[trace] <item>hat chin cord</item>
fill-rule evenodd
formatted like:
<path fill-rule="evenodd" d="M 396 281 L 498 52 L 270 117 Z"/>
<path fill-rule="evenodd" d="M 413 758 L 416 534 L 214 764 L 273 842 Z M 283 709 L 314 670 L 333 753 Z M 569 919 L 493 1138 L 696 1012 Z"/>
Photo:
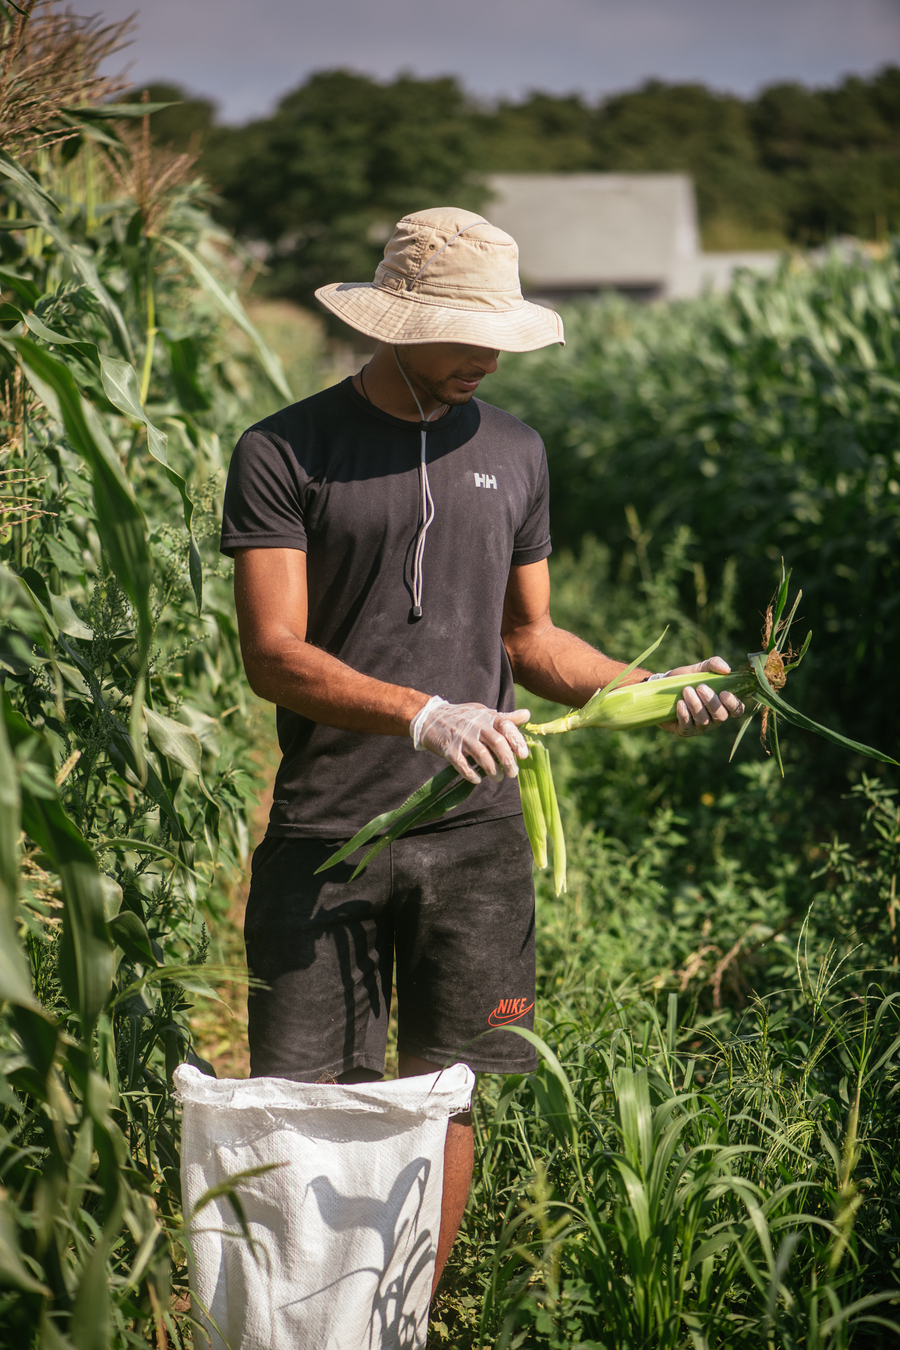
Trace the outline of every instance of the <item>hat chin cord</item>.
<path fill-rule="evenodd" d="M 427 472 L 427 430 L 426 425 L 444 405 L 440 403 L 427 418 L 413 386 L 401 364 L 396 349 L 393 345 L 392 350 L 397 366 L 414 400 L 420 415 L 420 451 L 419 474 L 420 498 L 420 519 L 417 525 L 416 542 L 413 562 L 412 581 L 413 599 L 412 618 L 421 618 L 423 613 L 422 600 L 424 569 L 424 552 L 427 533 L 436 515 Z"/>

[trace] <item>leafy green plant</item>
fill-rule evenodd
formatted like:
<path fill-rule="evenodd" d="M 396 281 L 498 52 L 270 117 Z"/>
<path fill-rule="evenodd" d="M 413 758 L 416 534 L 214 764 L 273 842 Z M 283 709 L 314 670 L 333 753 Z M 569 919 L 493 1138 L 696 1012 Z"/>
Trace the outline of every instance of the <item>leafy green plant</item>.
<path fill-rule="evenodd" d="M 0 946 L 0 1180 L 0 1342 L 49 1349 L 183 1343 L 189 1317 L 178 1158 L 179 1116 L 171 1091 L 171 1072 L 185 1058 L 209 1071 L 193 1050 L 190 1015 L 194 995 L 233 973 L 209 966 L 207 921 L 217 913 L 220 867 L 239 867 L 247 857 L 247 812 L 257 793 L 237 638 L 225 576 L 215 557 L 221 433 L 238 428 L 255 367 L 278 398 L 291 396 L 279 363 L 249 322 L 235 291 L 236 254 L 206 213 L 205 191 L 186 157 L 157 156 L 140 121 L 153 106 L 97 105 L 107 91 L 87 59 L 80 86 L 42 87 L 28 160 L 0 154 L 0 423 Z M 21 46 L 28 5 L 2 9 L 4 41 Z M 71 38 L 74 21 L 44 31 L 44 43 Z"/>

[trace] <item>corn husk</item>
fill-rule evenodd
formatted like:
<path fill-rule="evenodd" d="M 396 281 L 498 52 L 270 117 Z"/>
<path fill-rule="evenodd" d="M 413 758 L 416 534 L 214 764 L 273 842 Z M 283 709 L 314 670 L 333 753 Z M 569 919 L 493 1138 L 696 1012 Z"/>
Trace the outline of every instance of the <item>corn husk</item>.
<path fill-rule="evenodd" d="M 826 728 L 792 708 L 781 696 L 787 673 L 800 663 L 809 647 L 809 634 L 798 655 L 787 647 L 788 634 L 802 594 L 798 592 L 793 606 L 784 620 L 790 573 L 783 570 L 780 587 L 767 612 L 763 636 L 764 650 L 748 654 L 747 665 L 727 675 L 709 673 L 676 676 L 630 685 L 623 683 L 659 647 L 665 633 L 605 687 L 597 691 L 585 705 L 549 722 L 525 726 L 529 757 L 518 765 L 523 816 L 537 867 L 544 869 L 549 862 L 548 839 L 552 846 L 554 881 L 557 894 L 566 889 L 566 846 L 547 747 L 537 738 L 586 728 L 636 730 L 673 721 L 685 687 L 702 683 L 718 694 L 728 690 L 756 706 L 740 727 L 731 752 L 733 756 L 757 709 L 763 709 L 763 746 L 768 718 L 772 749 L 783 774 L 776 720 L 778 716 L 845 749 L 885 763 L 898 764 L 896 759 Z M 352 874 L 354 878 L 385 846 L 414 827 L 436 819 L 462 802 L 474 789 L 449 766 L 410 796 L 401 806 L 372 820 L 320 868 L 320 872 L 338 864 L 384 829 L 382 837 L 370 848 Z"/>
<path fill-rule="evenodd" d="M 548 836 L 552 844 L 554 884 L 557 896 L 566 890 L 566 847 L 560 812 L 547 748 L 543 743 L 526 736 L 529 758 L 519 763 L 519 779 L 524 821 L 531 845 L 535 864 L 542 870 L 548 865 Z"/>

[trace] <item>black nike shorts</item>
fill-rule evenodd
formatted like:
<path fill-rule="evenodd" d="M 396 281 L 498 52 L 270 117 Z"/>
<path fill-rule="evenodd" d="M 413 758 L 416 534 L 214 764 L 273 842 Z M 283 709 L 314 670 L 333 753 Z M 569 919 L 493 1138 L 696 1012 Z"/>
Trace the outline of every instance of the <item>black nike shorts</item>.
<path fill-rule="evenodd" d="M 316 869 L 338 848 L 336 841 L 266 837 L 255 851 L 245 925 L 249 973 L 268 987 L 251 990 L 248 1000 L 251 1074 L 311 1083 L 362 1068 L 383 1074 L 393 980 L 397 994 L 400 1051 L 439 1065 L 463 1061 L 476 1071 L 500 1073 L 532 1072 L 537 1058 L 531 1044 L 504 1026 L 532 1027 L 535 992 L 534 905 L 531 850 L 520 815 L 402 838 L 388 847 L 352 882 L 353 862 L 315 876 Z"/>

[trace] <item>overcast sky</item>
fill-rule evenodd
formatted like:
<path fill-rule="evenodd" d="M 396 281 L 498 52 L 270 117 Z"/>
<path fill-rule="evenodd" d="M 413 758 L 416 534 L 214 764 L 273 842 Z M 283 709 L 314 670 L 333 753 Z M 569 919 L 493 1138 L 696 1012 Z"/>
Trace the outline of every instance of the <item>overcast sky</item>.
<path fill-rule="evenodd" d="M 94 0 L 106 20 L 125 18 L 140 4 L 138 33 L 132 47 L 112 63 L 131 62 L 134 81 L 166 78 L 218 100 L 225 120 L 238 121 L 267 113 L 282 94 L 299 85 L 312 70 L 342 66 L 389 79 L 403 69 L 420 76 L 455 73 L 469 90 L 483 97 L 518 96 L 533 88 L 563 93 L 577 89 L 590 97 L 632 87 L 648 77 L 702 81 L 716 88 L 746 94 L 776 80 L 794 79 L 810 84 L 831 84 L 847 73 L 869 74 L 888 62 L 900 62 L 900 0 L 142 0 Z"/>

